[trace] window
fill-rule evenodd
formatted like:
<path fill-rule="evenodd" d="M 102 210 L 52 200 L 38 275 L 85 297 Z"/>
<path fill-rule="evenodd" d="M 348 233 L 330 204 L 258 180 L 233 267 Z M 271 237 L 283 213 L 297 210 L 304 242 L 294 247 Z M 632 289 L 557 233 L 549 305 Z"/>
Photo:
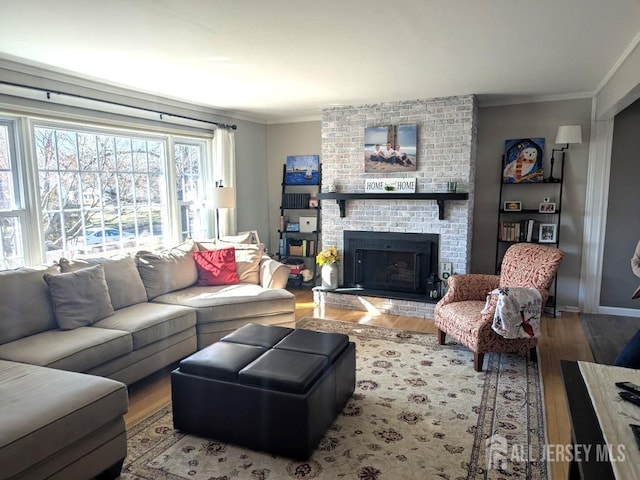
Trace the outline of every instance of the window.
<path fill-rule="evenodd" d="M 162 244 L 168 229 L 168 215 L 165 167 L 166 140 L 137 135 L 44 126 L 34 126 L 33 130 L 40 192 L 41 228 L 47 251 L 47 261 L 58 258 L 62 254 L 92 254 L 108 250 L 149 249 Z"/>
<path fill-rule="evenodd" d="M 19 185 L 17 150 L 15 130 L 15 123 L 12 121 L 0 119 L 0 237 L 2 243 L 0 249 L 0 269 L 16 268 L 25 265 L 25 255 L 23 243 L 23 229 L 25 214 L 21 199 L 21 191 Z"/>
<path fill-rule="evenodd" d="M 190 238 L 206 238 L 206 232 L 203 178 L 203 161 L 205 154 L 204 142 L 192 142 L 180 140 L 175 142 L 174 149 L 174 161 L 176 172 L 176 188 L 180 211 L 181 236 L 183 240 Z"/>

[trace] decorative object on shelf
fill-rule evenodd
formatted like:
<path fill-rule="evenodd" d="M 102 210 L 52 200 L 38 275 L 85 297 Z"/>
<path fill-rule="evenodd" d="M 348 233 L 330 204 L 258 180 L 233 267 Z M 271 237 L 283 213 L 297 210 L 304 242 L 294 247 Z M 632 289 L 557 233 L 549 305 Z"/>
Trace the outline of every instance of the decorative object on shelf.
<path fill-rule="evenodd" d="M 232 187 L 224 187 L 222 180 L 216 181 L 216 188 L 213 189 L 211 193 L 211 203 L 215 211 L 215 218 L 216 238 L 220 238 L 220 230 L 219 209 L 224 208 L 235 208 L 236 204 L 235 193 L 235 189 Z"/>
<path fill-rule="evenodd" d="M 557 224 L 540 224 L 539 237 L 539 243 L 556 243 L 557 233 Z"/>
<path fill-rule="evenodd" d="M 331 193 L 334 193 L 338 191 L 338 189 L 336 184 L 332 182 L 327 185 L 327 191 Z"/>
<path fill-rule="evenodd" d="M 311 217 L 301 216 L 299 218 L 299 224 L 300 232 L 305 233 L 312 233 L 317 230 L 317 217 L 315 216 Z"/>
<path fill-rule="evenodd" d="M 319 155 L 299 155 L 297 156 L 288 156 L 286 164 L 285 181 L 286 185 L 319 185 Z"/>
<path fill-rule="evenodd" d="M 503 159 L 503 183 L 523 183 L 542 182 L 543 178 L 543 160 L 545 144 L 545 138 L 541 137 L 521 139 L 511 139 L 505 141 L 505 153 Z"/>
<path fill-rule="evenodd" d="M 548 178 L 544 179 L 545 182 L 552 183 L 558 183 L 561 179 L 553 177 L 553 172 L 555 160 L 554 156 L 555 152 L 562 152 L 562 163 L 564 164 L 565 153 L 568 149 L 570 144 L 577 144 L 582 143 L 581 125 L 567 125 L 565 126 L 559 126 L 554 144 L 565 144 L 565 146 L 560 149 L 552 149 L 552 154 L 550 162 L 550 174 Z"/>
<path fill-rule="evenodd" d="M 329 247 L 322 250 L 316 255 L 316 263 L 321 269 L 322 288 L 334 290 L 338 287 L 338 267 L 339 259 L 338 252 L 336 247 Z"/>
<path fill-rule="evenodd" d="M 541 202 L 539 206 L 539 213 L 555 213 L 556 211 L 556 203 L 550 202 Z"/>
<path fill-rule="evenodd" d="M 300 232 L 300 223 L 298 222 L 288 222 L 286 225 L 286 231 L 289 232 Z"/>
<path fill-rule="evenodd" d="M 451 181 L 447 182 L 447 192 L 450 193 L 455 193 L 457 190 L 457 182 L 455 181 Z"/>
<path fill-rule="evenodd" d="M 417 182 L 417 178 L 377 178 L 373 179 L 365 179 L 365 193 L 415 193 Z"/>
<path fill-rule="evenodd" d="M 364 134 L 364 145 L 365 173 L 376 173 L 406 171 L 417 171 L 417 124 L 405 124 L 396 126 L 390 125 L 386 126 L 366 127 Z"/>
<path fill-rule="evenodd" d="M 503 209 L 506 211 L 521 211 L 522 209 L 522 202 L 520 201 L 505 201 L 503 205 Z"/>

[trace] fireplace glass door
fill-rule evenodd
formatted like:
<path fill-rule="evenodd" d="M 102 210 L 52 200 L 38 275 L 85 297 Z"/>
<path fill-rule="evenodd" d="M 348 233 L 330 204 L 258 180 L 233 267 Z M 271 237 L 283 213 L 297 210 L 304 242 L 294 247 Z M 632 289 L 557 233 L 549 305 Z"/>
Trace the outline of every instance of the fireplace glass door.
<path fill-rule="evenodd" d="M 367 289 L 412 292 L 419 291 L 421 283 L 421 253 L 402 252 L 383 250 L 356 249 L 355 254 L 355 282 L 358 287 Z"/>

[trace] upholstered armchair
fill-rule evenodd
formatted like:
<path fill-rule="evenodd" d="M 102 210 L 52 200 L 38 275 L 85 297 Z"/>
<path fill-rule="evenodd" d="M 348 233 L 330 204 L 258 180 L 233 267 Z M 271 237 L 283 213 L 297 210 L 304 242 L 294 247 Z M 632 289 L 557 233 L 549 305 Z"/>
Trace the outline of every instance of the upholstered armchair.
<path fill-rule="evenodd" d="M 500 275 L 472 274 L 452 275 L 448 281 L 448 291 L 435 307 L 435 324 L 438 329 L 438 340 L 440 345 L 444 345 L 447 333 L 474 352 L 474 369 L 481 372 L 485 352 L 530 353 L 535 357 L 535 349 L 538 341 L 537 337 L 507 339 L 497 333 L 491 328 L 496 307 L 496 296 L 492 295 L 491 303 L 485 308 L 488 294 L 494 289 L 504 287 L 518 287 L 535 288 L 541 293 L 543 307 L 548 299 L 548 291 L 564 255 L 562 251 L 552 246 L 528 243 L 517 243 L 508 248 L 503 258 Z"/>

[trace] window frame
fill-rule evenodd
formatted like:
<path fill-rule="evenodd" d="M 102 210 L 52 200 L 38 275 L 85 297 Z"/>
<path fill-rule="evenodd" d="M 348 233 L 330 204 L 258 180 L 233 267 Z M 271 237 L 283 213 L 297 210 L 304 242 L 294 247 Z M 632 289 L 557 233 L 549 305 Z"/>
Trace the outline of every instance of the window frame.
<path fill-rule="evenodd" d="M 29 243 L 26 239 L 28 235 L 29 229 L 27 211 L 25 204 L 25 199 L 24 178 L 22 166 L 24 156 L 22 150 L 21 135 L 21 126 L 19 118 L 13 116 L 0 113 L 0 126 L 5 127 L 7 131 L 9 170 L 11 173 L 11 179 L 13 190 L 13 206 L 9 209 L 0 209 L 0 218 L 16 218 L 20 226 L 20 233 L 21 241 L 19 242 L 22 255 L 16 258 L 22 258 L 22 264 L 28 264 L 31 256 L 30 254 Z M 18 264 L 10 266 L 5 263 L 4 251 L 0 257 L 0 270 L 6 267 L 11 268 L 18 266 Z"/>
<path fill-rule="evenodd" d="M 143 138 L 161 142 L 164 149 L 164 157 L 162 181 L 165 196 L 162 214 L 167 219 L 163 227 L 163 246 L 174 245 L 182 240 L 176 184 L 174 144 L 182 144 L 195 145 L 201 147 L 202 194 L 206 194 L 210 182 L 207 173 L 214 163 L 211 132 L 191 132 L 187 129 L 176 129 L 171 126 L 160 128 L 142 126 L 138 128 L 129 122 L 105 121 L 91 116 L 79 118 L 62 116 L 22 114 L 10 114 L 0 109 L 0 121 L 11 123 L 16 153 L 12 160 L 14 191 L 21 208 L 12 212 L 2 211 L 0 215 L 4 216 L 19 215 L 22 229 L 22 247 L 25 266 L 48 263 L 44 234 L 42 227 L 43 216 L 40 198 L 39 169 L 37 156 L 35 132 L 36 127 L 60 130 L 70 130 L 83 133 L 131 138 Z M 206 214 L 207 236 L 212 236 L 210 223 Z M 108 253 L 118 253 L 114 250 Z"/>

